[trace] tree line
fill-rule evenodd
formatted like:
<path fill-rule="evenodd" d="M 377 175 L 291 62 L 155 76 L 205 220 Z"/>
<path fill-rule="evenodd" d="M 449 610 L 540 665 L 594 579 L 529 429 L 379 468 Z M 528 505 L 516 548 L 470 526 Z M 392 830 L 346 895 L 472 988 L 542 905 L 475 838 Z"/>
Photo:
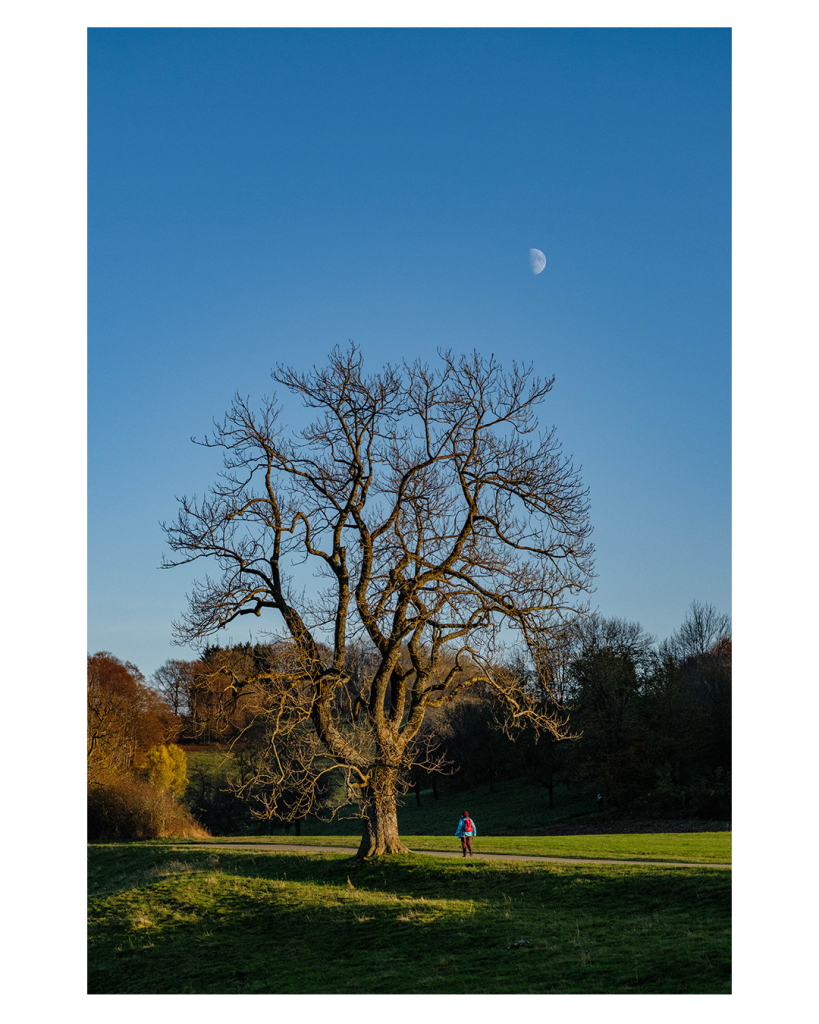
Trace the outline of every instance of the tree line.
<path fill-rule="evenodd" d="M 731 742 L 731 628 L 729 616 L 694 601 L 679 629 L 658 645 L 637 623 L 595 615 L 573 622 L 538 664 L 518 654 L 501 667 L 503 674 L 512 677 L 544 721 L 559 723 L 556 731 L 499 703 L 491 687 L 480 680 L 428 716 L 418 738 L 411 765 L 400 779 L 401 790 L 468 788 L 519 777 L 541 786 L 550 808 L 558 785 L 599 790 L 607 808 L 622 812 L 730 818 Z M 210 647 L 200 662 L 168 662 L 154 675 L 154 686 L 179 710 L 185 741 L 233 743 L 244 756 L 244 792 L 257 801 L 260 814 L 292 820 L 316 810 L 334 789 L 326 775 L 313 792 L 313 776 L 306 764 L 322 752 L 309 728 L 281 720 L 282 707 L 263 681 L 282 669 L 282 646 L 246 644 L 228 648 Z M 360 645 L 351 648 L 346 669 L 351 681 L 346 697 L 354 723 L 356 694 L 376 656 Z"/>
<path fill-rule="evenodd" d="M 399 790 L 420 802 L 422 789 L 433 796 L 516 778 L 542 788 L 544 805 L 555 807 L 556 792 L 599 791 L 607 811 L 636 814 L 730 819 L 731 749 L 731 628 L 729 616 L 694 601 L 680 628 L 658 644 L 637 623 L 594 615 L 577 620 L 556 639 L 547 657 L 536 663 L 518 654 L 503 669 L 559 729 L 544 729 L 529 717 L 517 722 L 480 680 L 426 719 L 412 764 L 398 780 Z M 134 667 L 102 654 L 89 659 L 89 780 L 145 771 L 151 759 L 169 771 L 166 751 L 204 745 L 232 751 L 229 771 L 194 770 L 187 779 L 186 800 L 194 815 L 209 829 L 225 833 L 259 822 L 297 828 L 308 814 L 327 817 L 361 801 L 361 791 L 333 770 L 329 758 L 320 772 L 322 748 L 304 719 L 283 708 L 280 690 L 293 668 L 294 656 L 284 643 L 208 646 L 198 660 L 168 660 L 147 682 Z M 360 644 L 351 646 L 346 667 L 351 722 L 362 715 L 352 706 L 378 658 Z"/>

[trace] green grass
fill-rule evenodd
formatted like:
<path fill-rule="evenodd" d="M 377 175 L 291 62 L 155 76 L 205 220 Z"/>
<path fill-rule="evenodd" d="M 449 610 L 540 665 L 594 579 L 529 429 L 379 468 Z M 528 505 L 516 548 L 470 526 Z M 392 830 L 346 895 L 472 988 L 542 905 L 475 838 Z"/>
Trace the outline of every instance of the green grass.
<path fill-rule="evenodd" d="M 712 832 L 708 833 L 683 833 L 569 836 L 555 837 L 506 837 L 478 836 L 472 843 L 475 853 L 515 854 L 580 858 L 604 858 L 686 862 L 702 864 L 731 862 L 731 832 Z M 249 842 L 277 845 L 287 844 L 336 846 L 355 850 L 359 844 L 356 836 L 292 836 L 258 837 L 239 836 L 210 840 L 219 844 Z M 402 835 L 404 842 L 411 850 L 458 851 L 461 843 L 455 837 Z"/>
<path fill-rule="evenodd" d="M 427 993 L 730 993 L 730 873 L 706 868 L 614 867 L 467 861 L 401 855 L 359 864 L 346 854 L 270 854 L 155 844 L 89 846 L 89 993 Z"/>
<path fill-rule="evenodd" d="M 196 748 L 192 749 L 186 748 L 187 766 L 189 778 L 195 770 L 202 770 L 209 774 L 224 772 L 230 774 L 236 771 L 235 766 L 235 757 L 229 749 L 214 745 L 211 749 Z"/>

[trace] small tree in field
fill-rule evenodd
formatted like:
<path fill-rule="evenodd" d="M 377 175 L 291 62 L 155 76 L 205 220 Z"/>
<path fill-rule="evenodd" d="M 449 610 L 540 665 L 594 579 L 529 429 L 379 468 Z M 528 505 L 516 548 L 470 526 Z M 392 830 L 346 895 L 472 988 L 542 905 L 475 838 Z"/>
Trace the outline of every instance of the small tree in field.
<path fill-rule="evenodd" d="M 359 350 L 333 351 L 327 367 L 302 373 L 279 366 L 272 377 L 316 412 L 312 423 L 288 439 L 276 402 L 267 400 L 257 413 L 240 396 L 204 445 L 224 450 L 224 472 L 203 500 L 182 498 L 178 520 L 166 528 L 174 566 L 209 557 L 220 571 L 195 585 L 186 616 L 176 627 L 179 642 L 194 642 L 218 632 L 240 617 L 273 613 L 281 624 L 289 661 L 286 669 L 256 675 L 269 688 L 266 706 L 272 764 L 282 779 L 293 767 L 302 793 L 323 785 L 329 772 L 340 770 L 363 804 L 363 834 L 358 856 L 406 851 L 397 828 L 396 787 L 418 757 L 414 747 L 426 713 L 479 682 L 508 707 L 510 721 L 532 720 L 560 735 L 562 717 L 544 710 L 518 675 L 502 667 L 509 642 L 538 657 L 557 622 L 575 614 L 592 575 L 587 496 L 570 461 L 563 455 L 553 430 L 538 433 L 536 410 L 554 383 L 534 377 L 531 366 L 505 372 L 493 357 L 443 355 L 435 370 L 419 362 L 365 376 Z M 294 584 L 294 568 L 305 562 L 324 578 L 324 587 L 304 597 Z M 350 672 L 350 646 L 363 640 L 371 652 L 366 671 Z M 227 686 L 253 683 L 226 674 Z M 279 759 L 276 752 L 289 746 L 295 755 Z"/>

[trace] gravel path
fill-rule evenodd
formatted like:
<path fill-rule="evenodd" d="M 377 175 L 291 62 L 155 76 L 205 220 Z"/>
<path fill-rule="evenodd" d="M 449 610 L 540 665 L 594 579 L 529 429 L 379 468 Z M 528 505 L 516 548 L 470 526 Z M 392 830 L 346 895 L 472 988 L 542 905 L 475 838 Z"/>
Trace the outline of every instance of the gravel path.
<path fill-rule="evenodd" d="M 677 862 L 671 861 L 580 858 L 534 855 L 475 853 L 474 859 L 582 865 L 633 865 L 645 867 L 702 867 L 731 870 L 732 865 L 728 863 Z M 355 853 L 355 847 L 349 847 L 287 844 L 238 843 L 227 843 L 210 842 L 204 843 L 185 844 L 185 847 L 212 848 L 250 850 L 267 853 L 288 852 L 312 852 Z M 411 852 L 425 855 L 441 857 L 462 857 L 461 851 L 436 851 L 419 849 Z"/>

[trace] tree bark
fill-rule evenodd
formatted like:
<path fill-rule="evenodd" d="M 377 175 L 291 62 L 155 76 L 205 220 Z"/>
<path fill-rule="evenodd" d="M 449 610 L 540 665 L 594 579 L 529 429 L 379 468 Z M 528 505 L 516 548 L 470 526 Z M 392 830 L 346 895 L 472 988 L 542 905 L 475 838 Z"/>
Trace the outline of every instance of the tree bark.
<path fill-rule="evenodd" d="M 373 769 L 370 782 L 365 791 L 365 802 L 363 824 L 363 834 L 356 856 L 361 859 L 389 853 L 408 853 L 412 852 L 401 841 L 398 830 L 396 796 L 397 770 L 386 766 Z"/>

